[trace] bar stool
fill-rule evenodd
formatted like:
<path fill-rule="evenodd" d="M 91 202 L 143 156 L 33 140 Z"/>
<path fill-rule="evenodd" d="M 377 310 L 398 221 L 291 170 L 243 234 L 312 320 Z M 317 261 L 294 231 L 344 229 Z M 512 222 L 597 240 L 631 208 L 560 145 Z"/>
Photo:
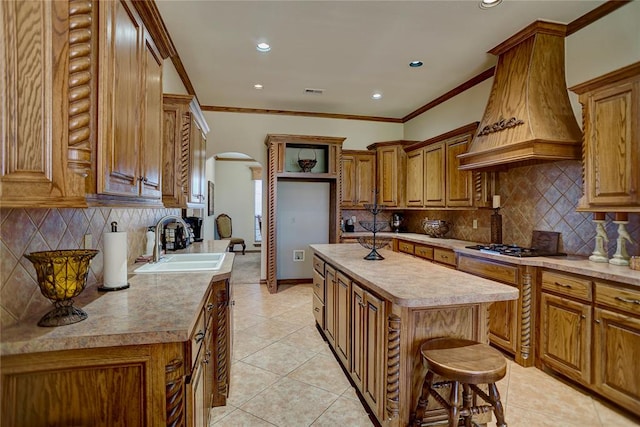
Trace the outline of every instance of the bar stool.
<path fill-rule="evenodd" d="M 449 427 L 457 427 L 462 420 L 464 427 L 472 427 L 472 415 L 493 411 L 496 418 L 498 427 L 506 427 L 502 403 L 495 383 L 504 377 L 506 373 L 506 361 L 502 354 L 488 345 L 466 339 L 450 338 L 434 338 L 424 342 L 421 347 L 422 358 L 428 370 L 424 381 L 422 390 L 411 425 L 415 427 L 420 427 L 426 411 L 429 395 L 433 396 L 443 408 L 447 409 L 449 416 Z M 437 390 L 448 384 L 451 388 L 448 401 L 439 394 Z M 484 400 L 489 405 L 474 405 L 473 392 Z M 488 384 L 489 395 L 479 388 L 477 384 Z M 435 375 L 442 377 L 443 381 L 434 384 Z M 459 392 L 460 384 L 462 384 L 462 405 Z"/>

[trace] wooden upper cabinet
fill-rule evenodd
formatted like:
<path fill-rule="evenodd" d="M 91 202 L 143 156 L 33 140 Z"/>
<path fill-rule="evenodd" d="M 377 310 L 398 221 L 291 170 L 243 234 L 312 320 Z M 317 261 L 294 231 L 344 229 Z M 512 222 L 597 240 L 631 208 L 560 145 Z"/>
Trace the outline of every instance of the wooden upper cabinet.
<path fill-rule="evenodd" d="M 91 48 L 91 11 L 79 7 L 71 17 L 69 2 L 51 2 L 1 1 L 0 6 L 0 60 L 3 64 L 4 75 L 0 82 L 0 136 L 2 143 L 0 164 L 0 204 L 4 207 L 86 207 L 85 192 L 85 178 L 91 169 L 91 127 L 93 123 L 90 100 L 92 79 L 91 70 L 92 63 Z M 73 25 L 75 38 L 70 40 L 70 26 Z"/>
<path fill-rule="evenodd" d="M 413 144 L 415 141 L 398 140 L 394 141 L 380 142 L 372 144 L 367 147 L 370 150 L 376 150 L 377 166 L 376 164 L 377 185 L 376 189 L 378 193 L 377 202 L 388 207 L 405 207 L 406 203 L 405 201 L 406 171 L 406 153 L 404 149 L 407 145 Z"/>
<path fill-rule="evenodd" d="M 188 208 L 200 208 L 204 206 L 205 198 L 205 170 L 206 148 L 206 139 L 205 132 L 196 121 L 195 117 L 193 117 L 191 127 L 190 154 L 190 170 L 189 197 Z"/>
<path fill-rule="evenodd" d="M 159 55 L 148 32 L 145 32 L 144 67 L 145 86 L 144 99 L 144 106 L 145 120 L 143 128 L 143 139 L 144 147 L 141 158 L 142 177 L 141 188 L 141 195 L 149 198 L 160 199 L 162 195 L 162 128 L 162 121 L 163 115 L 162 80 L 163 60 Z"/>
<path fill-rule="evenodd" d="M 343 150 L 341 162 L 342 168 L 342 180 L 341 203 L 342 207 L 357 208 L 362 208 L 366 204 L 371 204 L 374 202 L 375 190 L 375 171 L 376 156 L 375 152 L 363 150 Z"/>
<path fill-rule="evenodd" d="M 445 207 L 446 203 L 445 192 L 446 181 L 445 180 L 445 166 L 446 168 L 445 145 L 442 143 L 438 143 L 425 147 L 424 185 L 425 190 L 424 205 L 428 207 Z"/>
<path fill-rule="evenodd" d="M 162 188 L 162 199 L 165 207 L 180 208 L 200 208 L 204 206 L 205 182 L 206 133 L 208 126 L 201 113 L 200 108 L 193 95 L 169 94 L 163 94 L 163 105 Z"/>
<path fill-rule="evenodd" d="M 405 148 L 407 155 L 407 175 L 406 187 L 407 207 L 443 208 L 478 207 L 486 207 L 494 188 L 494 174 L 459 170 L 459 155 L 466 153 L 469 144 L 477 127 L 477 122 L 459 128 L 419 143 L 410 145 Z"/>
<path fill-rule="evenodd" d="M 99 2 L 99 51 L 105 53 L 101 58 L 99 73 L 98 136 L 97 194 L 99 199 L 103 196 L 120 196 L 129 197 L 132 204 L 144 203 L 152 206 L 161 205 L 161 141 L 160 137 L 162 114 L 162 61 L 136 10 L 130 2 L 120 0 L 111 2 Z"/>
<path fill-rule="evenodd" d="M 162 200 L 166 208 L 186 208 L 189 177 L 189 167 L 191 124 L 192 116 L 189 106 L 194 97 L 190 95 L 163 94 L 163 126 L 162 171 Z"/>
<path fill-rule="evenodd" d="M 573 92 L 577 93 L 583 108 L 584 137 L 583 148 L 584 194 L 579 202 L 578 209 L 584 211 L 640 212 L 640 114 L 640 62 L 631 65 L 570 88 Z"/>
<path fill-rule="evenodd" d="M 407 207 L 422 207 L 424 204 L 424 168 L 425 164 L 424 157 L 424 149 L 418 149 L 407 153 L 407 158 L 406 193 L 406 203 Z"/>
<path fill-rule="evenodd" d="M 450 139 L 445 142 L 446 148 L 446 173 L 445 177 L 446 187 L 446 206 L 453 207 L 469 207 L 473 205 L 472 188 L 472 171 L 462 171 L 458 169 L 459 163 L 458 155 L 466 153 L 468 145 L 471 140 L 472 135 L 468 134 L 457 138 Z"/>

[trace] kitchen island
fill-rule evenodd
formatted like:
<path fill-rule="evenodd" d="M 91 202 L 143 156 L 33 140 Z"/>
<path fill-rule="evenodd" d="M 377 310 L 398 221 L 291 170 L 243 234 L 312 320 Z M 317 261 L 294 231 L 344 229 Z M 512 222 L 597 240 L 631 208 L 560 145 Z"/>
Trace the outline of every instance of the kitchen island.
<path fill-rule="evenodd" d="M 214 271 L 153 274 L 129 274 L 130 289 L 113 292 L 99 292 L 95 286 L 88 287 L 74 302 L 88 314 L 88 319 L 75 324 L 51 328 L 37 327 L 37 320 L 44 313 L 37 313 L 13 326 L 3 329 L 0 344 L 2 395 L 2 426 L 42 425 L 126 425 L 131 426 L 198 425 L 208 417 L 208 405 L 224 405 L 228 392 L 230 359 L 230 283 L 234 254 L 226 253 L 220 270 Z M 195 244 L 180 252 L 224 252 L 227 242 L 210 241 Z"/>
<path fill-rule="evenodd" d="M 404 426 L 408 424 L 419 395 L 425 372 L 419 352 L 420 345 L 426 339 L 441 336 L 449 336 L 488 342 L 488 307 L 492 302 L 518 299 L 518 290 L 512 287 L 384 249 L 379 251 L 386 259 L 379 261 L 363 260 L 368 251 L 357 244 L 319 244 L 310 246 L 314 253 L 314 313 L 319 328 L 379 424 L 386 426 Z M 446 420 L 446 413 L 431 401 L 426 421 Z M 490 414 L 482 414 L 475 422 L 486 423 L 490 418 Z"/>

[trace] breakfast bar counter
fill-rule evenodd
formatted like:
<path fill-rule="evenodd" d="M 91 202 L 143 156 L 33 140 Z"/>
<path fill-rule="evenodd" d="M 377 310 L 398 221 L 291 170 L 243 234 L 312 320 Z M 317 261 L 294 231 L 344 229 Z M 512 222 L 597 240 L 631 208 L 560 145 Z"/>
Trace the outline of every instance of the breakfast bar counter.
<path fill-rule="evenodd" d="M 422 364 L 419 348 L 426 339 L 443 336 L 463 338 L 488 343 L 488 308 L 494 302 L 518 299 L 519 292 L 515 288 L 386 249 L 378 250 L 385 260 L 375 261 L 363 260 L 369 251 L 357 244 L 315 244 L 310 246 L 314 254 L 314 312 L 318 327 L 379 424 L 385 426 L 408 426 L 421 390 L 420 386 L 426 371 Z M 446 420 L 447 413 L 431 400 L 424 423 Z M 481 414 L 473 418 L 477 424 L 484 424 L 490 420 L 492 414 Z"/>

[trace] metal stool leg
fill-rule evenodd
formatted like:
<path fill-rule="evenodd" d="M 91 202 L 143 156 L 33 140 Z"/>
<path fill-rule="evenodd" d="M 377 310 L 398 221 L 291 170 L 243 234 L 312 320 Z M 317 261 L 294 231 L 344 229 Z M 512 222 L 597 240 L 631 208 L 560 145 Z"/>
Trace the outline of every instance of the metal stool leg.
<path fill-rule="evenodd" d="M 433 383 L 434 377 L 434 373 L 428 370 L 423 383 L 422 392 L 418 402 L 414 416 L 413 422 L 411 424 L 415 427 L 420 427 L 426 411 L 429 396 L 431 387 Z"/>

